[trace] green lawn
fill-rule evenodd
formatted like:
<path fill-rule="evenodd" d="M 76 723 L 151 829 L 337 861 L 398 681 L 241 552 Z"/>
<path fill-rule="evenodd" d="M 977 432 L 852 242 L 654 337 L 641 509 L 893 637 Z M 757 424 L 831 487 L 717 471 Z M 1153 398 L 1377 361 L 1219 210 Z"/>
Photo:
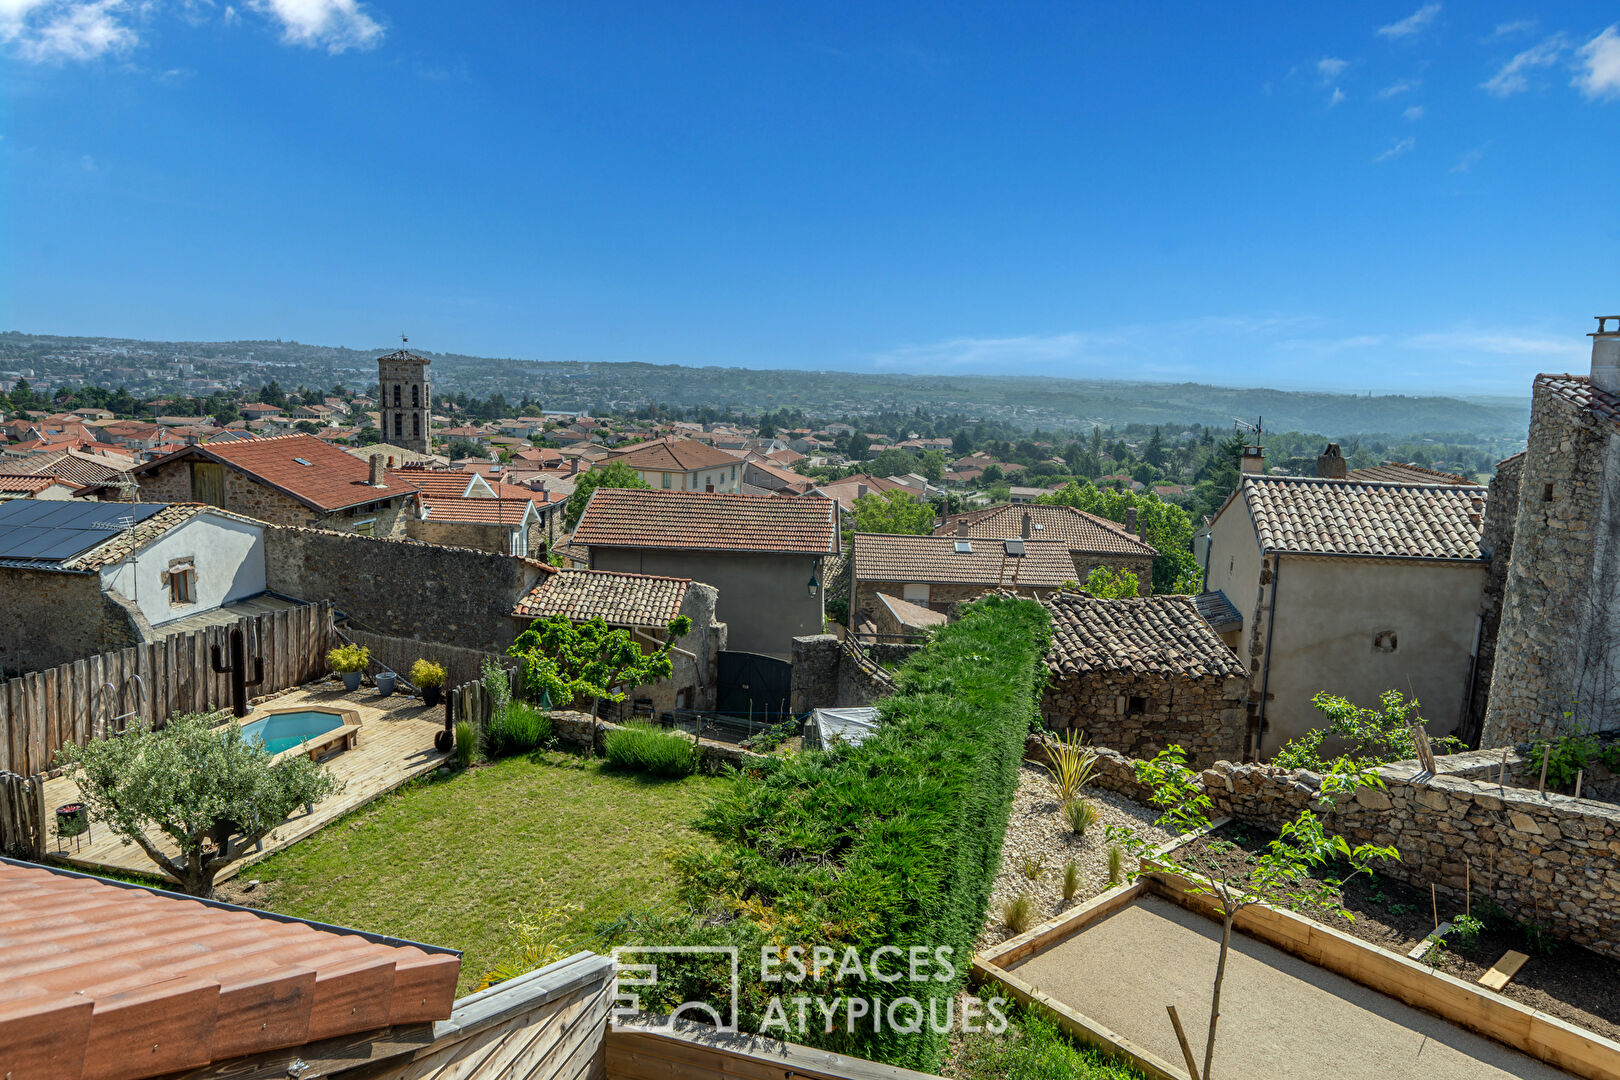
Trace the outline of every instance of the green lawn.
<path fill-rule="evenodd" d="M 1090 1047 L 1074 1043 L 1047 1012 L 1018 1007 L 1009 1016 L 1009 1029 L 998 1036 L 984 1032 L 962 1035 L 955 1043 L 942 1074 L 954 1080 L 1141 1080 L 1141 1075 L 1134 1067 L 1113 1059 Z M 977 992 L 986 996 L 991 992 L 982 986 Z"/>
<path fill-rule="evenodd" d="M 675 877 L 664 855 L 676 846 L 707 843 L 689 827 L 703 800 L 722 783 L 699 775 L 676 781 L 649 780 L 608 770 L 599 762 L 555 753 L 511 758 L 454 775 L 420 780 L 380 799 L 244 872 L 243 878 L 261 880 L 254 900 L 278 912 L 463 950 L 461 993 L 468 991 L 482 972 L 516 952 L 512 921 L 520 911 L 574 903 L 582 907 L 569 929 L 580 936 L 632 909 L 658 905 L 670 897 Z"/>

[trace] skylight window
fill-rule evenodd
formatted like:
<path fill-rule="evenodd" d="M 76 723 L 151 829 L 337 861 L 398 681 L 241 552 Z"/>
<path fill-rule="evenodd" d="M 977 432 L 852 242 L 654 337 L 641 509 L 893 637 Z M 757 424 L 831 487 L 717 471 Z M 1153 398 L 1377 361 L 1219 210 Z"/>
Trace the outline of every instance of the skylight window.
<path fill-rule="evenodd" d="M 305 466 L 311 466 L 311 462 L 301 457 L 292 459 L 298 464 Z"/>
<path fill-rule="evenodd" d="M 967 540 L 956 540 L 954 543 L 954 552 L 960 554 L 967 554 L 972 553 L 972 549 L 971 542 Z"/>
<path fill-rule="evenodd" d="M 1019 557 L 1025 555 L 1025 542 L 1021 539 L 1006 539 L 1005 546 L 1006 555 L 1015 557 Z"/>

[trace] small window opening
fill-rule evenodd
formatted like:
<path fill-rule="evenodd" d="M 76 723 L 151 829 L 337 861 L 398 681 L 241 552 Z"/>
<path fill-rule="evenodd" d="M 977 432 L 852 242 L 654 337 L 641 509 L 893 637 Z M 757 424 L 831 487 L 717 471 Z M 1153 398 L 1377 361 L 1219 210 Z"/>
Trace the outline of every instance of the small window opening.
<path fill-rule="evenodd" d="M 1391 630 L 1377 632 L 1373 640 L 1373 651 L 1384 653 L 1395 653 L 1398 648 L 1398 640 L 1397 633 Z"/>
<path fill-rule="evenodd" d="M 412 407 L 420 407 L 421 403 L 420 398 L 420 386 L 413 383 L 411 390 Z"/>
<path fill-rule="evenodd" d="M 363 536 L 373 536 L 375 528 L 375 518 L 358 521 L 355 524 L 355 534 Z"/>
<path fill-rule="evenodd" d="M 1127 711 L 1131 713 L 1141 713 L 1146 711 L 1147 707 L 1147 699 L 1143 696 L 1129 696 L 1127 703 Z"/>
<path fill-rule="evenodd" d="M 185 564 L 171 567 L 169 574 L 170 600 L 171 604 L 192 604 L 196 602 L 196 578 L 194 565 Z"/>
<path fill-rule="evenodd" d="M 401 404 L 401 387 L 396 384 L 393 388 L 393 404 L 397 409 Z"/>
<path fill-rule="evenodd" d="M 1543 501 L 1551 501 L 1554 496 L 1554 485 L 1548 482 L 1544 487 L 1542 495 Z"/>

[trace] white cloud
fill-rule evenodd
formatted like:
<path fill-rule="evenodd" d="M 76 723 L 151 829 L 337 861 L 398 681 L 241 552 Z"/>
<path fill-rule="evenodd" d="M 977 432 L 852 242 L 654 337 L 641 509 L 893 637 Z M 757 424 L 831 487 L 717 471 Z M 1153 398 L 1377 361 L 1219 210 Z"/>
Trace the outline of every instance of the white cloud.
<path fill-rule="evenodd" d="M 1419 33 L 1430 25 L 1438 15 L 1442 7 L 1441 3 L 1429 3 L 1421 7 L 1406 18 L 1379 28 L 1376 32 L 1382 36 L 1393 39 L 1405 38 Z"/>
<path fill-rule="evenodd" d="M 1620 32 L 1620 23 L 1609 27 L 1578 49 L 1579 72 L 1573 82 L 1588 98 L 1599 99 L 1620 97 Z"/>
<path fill-rule="evenodd" d="M 1328 104 L 1330 108 L 1336 106 L 1346 100 L 1346 96 L 1341 89 L 1335 87 L 1330 97 Z"/>
<path fill-rule="evenodd" d="M 1316 63 L 1316 69 L 1325 84 L 1331 82 L 1346 70 L 1349 65 L 1348 61 L 1333 57 L 1324 57 Z"/>
<path fill-rule="evenodd" d="M 1417 89 L 1421 84 L 1421 80 L 1411 79 L 1403 79 L 1391 84 L 1379 91 L 1374 97 L 1378 100 L 1388 100 L 1400 95 Z"/>
<path fill-rule="evenodd" d="M 281 25 L 283 42 L 324 49 L 336 55 L 351 48 L 365 49 L 378 45 L 384 34 L 383 27 L 355 0 L 248 0 L 252 9 L 273 19 Z"/>
<path fill-rule="evenodd" d="M 1470 149 L 1462 154 L 1450 170 L 1453 173 L 1466 173 L 1483 157 L 1487 144 Z"/>
<path fill-rule="evenodd" d="M 1567 48 L 1567 40 L 1562 33 L 1551 36 L 1531 48 L 1519 53 L 1501 67 L 1493 77 L 1481 85 L 1487 92 L 1500 97 L 1507 97 L 1529 89 L 1528 72 L 1556 64 Z"/>
<path fill-rule="evenodd" d="M 1401 344 L 1414 349 L 1479 352 L 1508 356 L 1579 358 L 1585 350 L 1578 340 L 1569 336 L 1539 336 L 1522 331 L 1504 330 L 1460 330 L 1419 334 L 1405 339 Z"/>
<path fill-rule="evenodd" d="M 1499 24 L 1494 28 L 1493 38 L 1499 38 L 1529 33 L 1537 27 L 1539 21 L 1533 18 L 1517 20 Z"/>
<path fill-rule="evenodd" d="M 1406 108 L 1402 114 L 1407 121 L 1414 122 L 1421 120 L 1425 113 L 1425 107 L 1420 105 L 1414 105 Z"/>
<path fill-rule="evenodd" d="M 1407 137 L 1398 141 L 1388 149 L 1373 159 L 1376 164 L 1400 157 L 1415 148 L 1415 138 Z"/>
<path fill-rule="evenodd" d="M 22 59 L 33 62 L 86 61 L 110 54 L 121 54 L 139 45 L 139 36 L 126 20 L 128 8 L 124 0 L 0 0 L 0 42 L 11 46 Z"/>

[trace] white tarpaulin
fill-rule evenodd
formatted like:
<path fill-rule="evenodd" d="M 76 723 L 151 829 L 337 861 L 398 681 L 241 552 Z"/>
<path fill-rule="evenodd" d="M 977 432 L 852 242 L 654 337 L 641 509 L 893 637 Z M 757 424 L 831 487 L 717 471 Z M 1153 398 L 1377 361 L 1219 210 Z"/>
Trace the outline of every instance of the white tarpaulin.
<path fill-rule="evenodd" d="M 856 746 L 870 735 L 878 727 L 878 710 L 873 707 L 840 707 L 813 709 L 806 733 L 806 745 L 816 749 L 828 749 L 837 741 Z"/>

